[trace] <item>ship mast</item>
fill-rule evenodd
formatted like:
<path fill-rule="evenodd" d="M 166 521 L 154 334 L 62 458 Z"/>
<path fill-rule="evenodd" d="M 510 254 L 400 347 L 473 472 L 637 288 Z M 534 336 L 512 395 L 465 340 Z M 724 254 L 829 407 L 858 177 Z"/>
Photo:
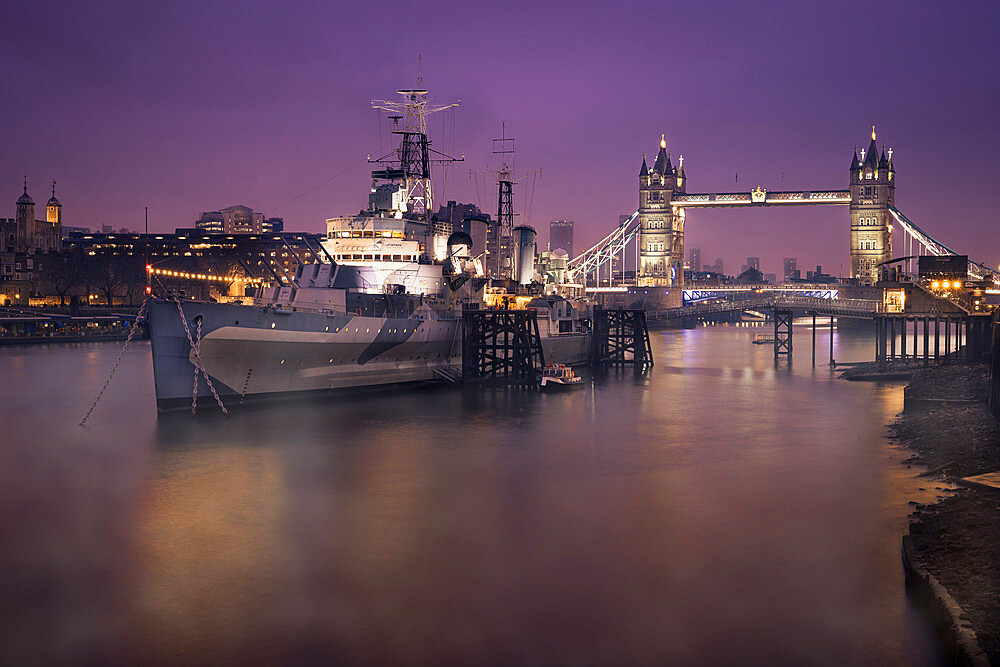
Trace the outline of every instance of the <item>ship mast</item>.
<path fill-rule="evenodd" d="M 384 165 L 384 169 L 372 170 L 372 180 L 389 180 L 399 182 L 403 191 L 408 213 L 421 218 L 430 226 L 433 209 L 433 194 L 430 165 L 449 164 L 464 160 L 464 156 L 455 158 L 433 150 L 428 139 L 426 120 L 427 115 L 459 106 L 461 102 L 437 105 L 430 104 L 427 90 L 422 88 L 396 90 L 402 98 L 398 100 L 371 100 L 372 109 L 387 112 L 393 125 L 392 134 L 401 136 L 399 146 L 388 154 L 375 160 L 369 158 L 369 162 Z M 418 77 L 418 85 L 422 83 L 422 77 Z"/>

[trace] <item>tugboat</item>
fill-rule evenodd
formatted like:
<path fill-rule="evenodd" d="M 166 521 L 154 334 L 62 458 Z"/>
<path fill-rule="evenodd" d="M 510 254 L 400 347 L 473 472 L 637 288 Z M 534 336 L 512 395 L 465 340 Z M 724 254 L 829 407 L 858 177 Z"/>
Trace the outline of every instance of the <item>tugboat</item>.
<path fill-rule="evenodd" d="M 564 364 L 550 364 L 543 367 L 542 375 L 539 379 L 539 388 L 542 390 L 554 390 L 567 389 L 582 386 L 584 382 L 583 378 L 576 375 L 572 368 Z"/>

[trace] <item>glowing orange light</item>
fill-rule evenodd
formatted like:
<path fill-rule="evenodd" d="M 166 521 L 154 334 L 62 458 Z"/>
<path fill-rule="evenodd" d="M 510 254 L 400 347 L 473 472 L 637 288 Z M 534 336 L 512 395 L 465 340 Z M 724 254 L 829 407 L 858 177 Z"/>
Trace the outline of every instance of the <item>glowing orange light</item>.
<path fill-rule="evenodd" d="M 666 148 L 665 134 L 661 134 L 661 138 L 660 147 L 664 149 Z"/>
<path fill-rule="evenodd" d="M 876 139 L 876 134 L 875 125 L 873 125 L 872 128 L 872 133 L 871 138 L 872 136 L 872 141 L 875 141 Z"/>

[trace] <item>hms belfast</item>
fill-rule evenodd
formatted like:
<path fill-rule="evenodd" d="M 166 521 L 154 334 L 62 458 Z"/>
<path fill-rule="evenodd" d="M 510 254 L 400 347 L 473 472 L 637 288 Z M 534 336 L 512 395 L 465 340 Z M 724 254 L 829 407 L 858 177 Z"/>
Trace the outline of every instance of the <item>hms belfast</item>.
<path fill-rule="evenodd" d="M 290 280 L 273 271 L 274 282 L 243 303 L 185 301 L 165 294 L 150 302 L 148 315 L 157 405 L 160 411 L 191 404 L 193 397 L 210 396 L 213 388 L 223 398 L 246 400 L 418 383 L 455 376 L 461 364 L 461 310 L 514 303 L 537 311 L 540 337 L 547 362 L 578 364 L 588 359 L 591 338 L 582 327 L 577 306 L 562 299 L 529 294 L 534 271 L 534 233 L 529 226 L 505 231 L 502 221 L 490 230 L 484 220 L 471 219 L 456 230 L 432 217 L 431 165 L 453 160 L 433 150 L 427 134 L 426 115 L 455 105 L 430 106 L 426 89 L 399 90 L 400 99 L 373 101 L 373 107 L 389 114 L 397 147 L 375 161 L 367 209 L 355 215 L 327 219 L 327 235 L 318 254 L 324 262 L 299 265 Z M 496 263 L 472 239 L 493 238 Z M 199 364 L 211 382 L 197 382 Z"/>

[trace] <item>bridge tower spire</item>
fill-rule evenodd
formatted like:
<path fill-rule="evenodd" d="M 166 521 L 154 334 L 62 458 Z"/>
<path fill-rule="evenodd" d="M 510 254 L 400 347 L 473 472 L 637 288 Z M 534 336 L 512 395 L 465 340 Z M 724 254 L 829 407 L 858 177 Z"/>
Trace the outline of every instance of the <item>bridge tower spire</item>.
<path fill-rule="evenodd" d="M 639 178 L 639 234 L 640 252 L 637 281 L 640 286 L 679 286 L 683 284 L 684 230 L 684 209 L 676 209 L 670 204 L 674 193 L 684 193 L 686 178 L 673 166 L 664 133 L 661 135 L 659 151 L 651 169 L 647 167 L 644 156 Z"/>
<path fill-rule="evenodd" d="M 889 207 L 894 205 L 895 172 L 891 148 L 887 159 L 884 147 L 880 157 L 876 139 L 876 130 L 873 124 L 869 148 L 863 152 L 860 160 L 855 152 L 850 171 L 851 277 L 864 284 L 873 285 L 879 278 L 879 264 L 892 258 L 892 219 Z"/>

